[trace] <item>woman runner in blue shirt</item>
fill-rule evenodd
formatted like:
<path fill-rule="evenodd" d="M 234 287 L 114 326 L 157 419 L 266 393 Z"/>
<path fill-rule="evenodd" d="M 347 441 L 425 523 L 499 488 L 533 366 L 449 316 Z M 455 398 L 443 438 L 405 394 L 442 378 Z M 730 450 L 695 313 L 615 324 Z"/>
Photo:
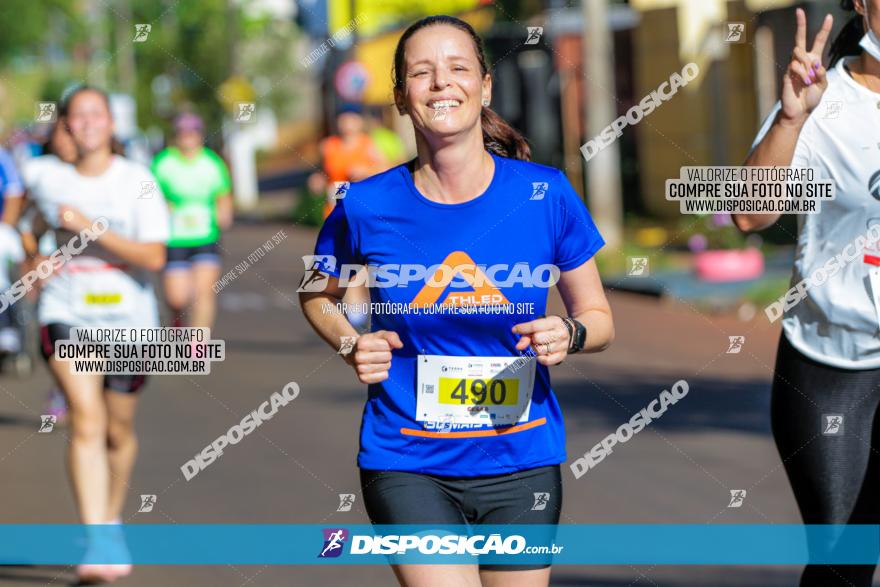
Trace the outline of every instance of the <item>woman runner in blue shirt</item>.
<path fill-rule="evenodd" d="M 561 505 L 560 463 L 566 460 L 564 428 L 560 408 L 551 389 L 548 367 L 562 362 L 570 352 L 604 350 L 614 338 L 611 314 L 593 258 L 604 243 L 584 205 L 560 170 L 528 162 L 530 151 L 523 138 L 489 108 L 492 82 L 479 38 L 468 24 L 452 16 L 431 16 L 414 23 L 401 37 L 394 56 L 395 107 L 411 118 L 416 134 L 417 159 L 365 180 L 340 187 L 337 205 L 323 227 L 300 290 L 303 312 L 318 334 L 335 348 L 354 345 L 344 358 L 369 390 L 361 430 L 358 460 L 365 507 L 374 524 L 558 524 Z M 549 584 L 549 559 L 545 565 L 394 565 L 394 570 L 402 586 L 436 585 L 540 586 Z M 367 266 L 373 311 L 371 332 L 360 336 L 336 308 L 360 265 Z M 544 316 L 548 288 L 556 284 L 570 316 Z"/>

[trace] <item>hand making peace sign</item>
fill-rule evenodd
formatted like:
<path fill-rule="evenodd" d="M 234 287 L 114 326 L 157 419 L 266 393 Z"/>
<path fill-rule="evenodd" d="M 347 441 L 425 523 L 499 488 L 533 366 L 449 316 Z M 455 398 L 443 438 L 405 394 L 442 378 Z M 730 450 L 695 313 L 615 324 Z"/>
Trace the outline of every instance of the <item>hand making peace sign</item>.
<path fill-rule="evenodd" d="M 833 24 L 833 18 L 830 14 L 826 15 L 821 28 L 814 40 L 810 52 L 806 51 L 806 16 L 803 9 L 799 8 L 796 11 L 797 24 L 796 41 L 791 60 L 784 75 L 781 100 L 782 104 L 782 118 L 792 121 L 802 122 L 819 103 L 828 84 L 825 69 L 822 64 L 822 55 Z"/>

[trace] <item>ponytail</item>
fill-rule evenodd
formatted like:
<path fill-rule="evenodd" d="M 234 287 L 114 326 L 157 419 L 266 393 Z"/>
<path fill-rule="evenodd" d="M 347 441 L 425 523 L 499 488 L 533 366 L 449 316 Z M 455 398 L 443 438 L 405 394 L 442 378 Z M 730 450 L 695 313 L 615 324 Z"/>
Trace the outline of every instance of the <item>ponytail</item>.
<path fill-rule="evenodd" d="M 530 148 L 524 137 L 501 117 L 487 106 L 483 106 L 481 114 L 481 124 L 484 146 L 490 152 L 503 157 L 527 161 L 531 160 L 531 153 Z"/>
<path fill-rule="evenodd" d="M 832 43 L 829 52 L 831 68 L 842 58 L 848 56 L 856 56 L 862 53 L 860 42 L 865 33 L 862 16 L 858 14 L 854 14 L 846 23 Z M 840 5 L 843 10 L 850 11 L 854 11 L 854 4 L 853 0 L 841 0 Z"/>
<path fill-rule="evenodd" d="M 480 119 L 484 146 L 486 150 L 499 156 L 528 161 L 531 157 L 530 148 L 524 137 L 501 117 L 487 106 L 483 106 Z M 405 47 L 407 41 L 417 31 L 430 25 L 448 25 L 467 33 L 473 41 L 482 76 L 487 75 L 488 69 L 485 54 L 480 38 L 468 23 L 456 17 L 444 15 L 437 15 L 423 18 L 408 27 L 399 40 L 395 50 L 392 79 L 395 90 L 402 93 L 404 89 Z"/>

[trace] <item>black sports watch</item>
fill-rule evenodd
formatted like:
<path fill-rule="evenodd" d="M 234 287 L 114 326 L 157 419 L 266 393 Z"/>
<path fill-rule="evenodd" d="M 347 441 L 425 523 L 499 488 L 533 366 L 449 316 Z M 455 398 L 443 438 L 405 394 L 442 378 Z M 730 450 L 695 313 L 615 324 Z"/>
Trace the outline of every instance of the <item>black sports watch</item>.
<path fill-rule="evenodd" d="M 570 337 L 570 341 L 567 353 L 571 354 L 580 352 L 584 347 L 586 341 L 587 331 L 586 327 L 577 320 L 570 316 L 566 318 L 563 318 L 563 322 L 568 330 Z"/>

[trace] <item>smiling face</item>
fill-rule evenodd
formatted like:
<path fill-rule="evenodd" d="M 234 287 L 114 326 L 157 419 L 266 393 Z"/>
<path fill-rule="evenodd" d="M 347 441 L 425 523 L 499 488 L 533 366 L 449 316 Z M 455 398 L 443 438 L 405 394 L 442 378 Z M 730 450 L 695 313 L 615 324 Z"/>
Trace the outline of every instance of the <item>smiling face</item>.
<path fill-rule="evenodd" d="M 83 155 L 104 149 L 110 150 L 114 127 L 112 118 L 106 98 L 99 92 L 92 90 L 83 90 L 73 96 L 68 106 L 65 120 L 78 152 Z"/>
<path fill-rule="evenodd" d="M 401 71 L 403 84 L 395 90 L 395 99 L 399 109 L 408 113 L 417 132 L 428 138 L 435 137 L 445 137 L 471 132 L 480 132 L 480 119 L 483 98 L 489 99 L 491 92 L 491 77 L 483 73 L 473 39 L 464 31 L 449 25 L 440 24 L 423 28 L 414 33 L 406 42 L 404 63 Z"/>

